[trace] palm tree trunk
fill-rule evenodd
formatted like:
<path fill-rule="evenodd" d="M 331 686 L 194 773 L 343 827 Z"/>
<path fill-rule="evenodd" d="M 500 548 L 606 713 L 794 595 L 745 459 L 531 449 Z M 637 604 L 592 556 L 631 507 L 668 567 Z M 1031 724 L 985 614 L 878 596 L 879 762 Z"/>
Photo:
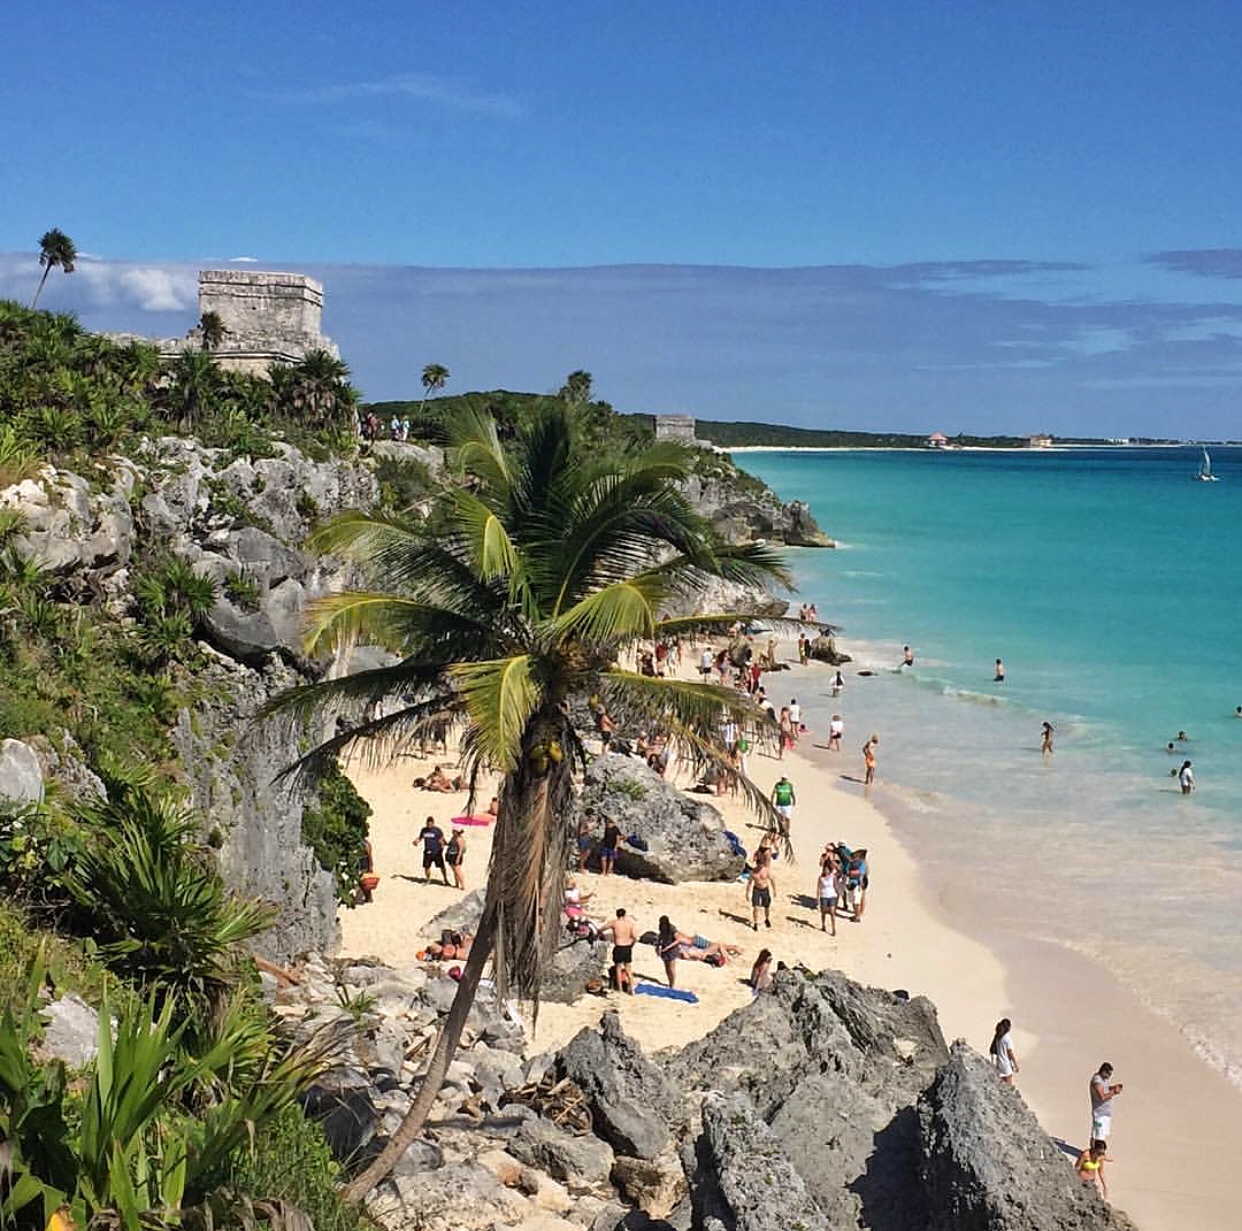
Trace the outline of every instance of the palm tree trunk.
<path fill-rule="evenodd" d="M 45 283 L 52 267 L 49 262 L 44 267 L 35 295 L 32 301 L 31 308 L 33 310 L 37 308 L 37 304 Z"/>
<path fill-rule="evenodd" d="M 496 940 L 497 900 L 489 882 L 482 916 L 455 996 L 440 1033 L 417 1096 L 394 1135 L 372 1164 L 342 1190 L 342 1200 L 351 1204 L 360 1201 L 387 1176 L 422 1130 L 433 1104 L 443 1085 L 475 999 L 483 970 L 492 952 Z"/>

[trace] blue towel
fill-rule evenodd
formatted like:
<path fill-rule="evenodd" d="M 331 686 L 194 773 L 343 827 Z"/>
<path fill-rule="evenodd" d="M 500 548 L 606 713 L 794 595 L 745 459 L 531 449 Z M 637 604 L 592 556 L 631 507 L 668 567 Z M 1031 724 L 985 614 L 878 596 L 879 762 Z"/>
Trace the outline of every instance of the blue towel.
<path fill-rule="evenodd" d="M 698 1004 L 698 996 L 691 991 L 667 987 L 658 984 L 641 982 L 635 984 L 635 993 L 682 1001 L 693 1004 Z"/>
<path fill-rule="evenodd" d="M 739 837 L 732 831 L 725 830 L 721 832 L 729 844 L 731 849 L 731 853 L 736 856 L 745 856 L 747 852 Z"/>

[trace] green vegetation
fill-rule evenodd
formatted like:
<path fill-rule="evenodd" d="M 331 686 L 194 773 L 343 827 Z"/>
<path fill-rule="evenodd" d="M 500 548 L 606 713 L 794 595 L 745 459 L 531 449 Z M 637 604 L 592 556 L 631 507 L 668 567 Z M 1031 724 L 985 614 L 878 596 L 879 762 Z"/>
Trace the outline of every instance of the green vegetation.
<path fill-rule="evenodd" d="M 374 592 L 334 594 L 311 607 L 309 648 L 322 651 L 355 638 L 396 650 L 401 660 L 390 668 L 292 690 L 272 707 L 294 719 L 357 713 L 374 701 L 395 701 L 367 724 L 372 732 L 412 740 L 444 725 L 459 726 L 467 776 L 473 784 L 484 768 L 502 774 L 492 860 L 482 914 L 453 1004 L 415 1102 L 379 1159 L 345 1190 L 354 1201 L 383 1177 L 420 1131 L 456 1049 L 486 962 L 494 955 L 517 996 L 535 998 L 557 942 L 556 929 L 539 926 L 543 902 L 560 899 L 567 860 L 575 769 L 585 764 L 585 752 L 569 717 L 571 702 L 597 694 L 619 719 L 669 732 L 692 763 L 724 765 L 710 736 L 722 713 L 745 714 L 737 693 L 711 685 L 648 677 L 616 667 L 618 650 L 636 640 L 695 628 L 728 627 L 735 614 L 663 622 L 658 614 L 669 597 L 712 576 L 759 584 L 788 577 L 777 555 L 765 547 L 723 546 L 694 512 L 677 486 L 687 477 L 686 450 L 659 445 L 618 455 L 594 445 L 610 430 L 600 409 L 549 397 L 506 422 L 468 406 L 456 417 L 454 462 L 471 481 L 447 491 L 428 520 L 347 513 L 315 533 L 313 547 L 357 559 L 375 580 Z M 320 766 L 348 737 L 347 732 L 306 755 L 303 768 Z M 752 805 L 767 808 L 762 796 L 750 787 Z"/>
<path fill-rule="evenodd" d="M 302 837 L 312 848 L 321 867 L 335 875 L 338 899 L 345 904 L 353 904 L 360 874 L 365 865 L 368 823 L 372 810 L 342 771 L 335 757 L 326 762 L 316 785 L 315 801 L 305 809 L 302 821 Z"/>
<path fill-rule="evenodd" d="M 696 436 L 722 448 L 750 446 L 840 448 L 922 448 L 926 446 L 927 434 L 878 433 L 855 431 L 808 429 L 768 423 L 714 421 L 699 419 L 696 423 Z M 980 436 L 961 434 L 950 438 L 950 444 L 973 447 L 1025 448 L 1029 442 L 1026 437 L 1004 436 Z"/>

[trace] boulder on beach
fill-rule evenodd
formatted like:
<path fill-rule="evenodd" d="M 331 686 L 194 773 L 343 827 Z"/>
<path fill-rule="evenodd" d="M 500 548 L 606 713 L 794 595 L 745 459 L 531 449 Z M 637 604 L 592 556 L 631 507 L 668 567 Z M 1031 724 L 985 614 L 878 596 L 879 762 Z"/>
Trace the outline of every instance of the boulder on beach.
<path fill-rule="evenodd" d="M 690 881 L 724 881 L 736 879 L 744 867 L 744 858 L 734 854 L 721 813 L 707 802 L 686 795 L 658 775 L 640 760 L 615 753 L 597 758 L 588 769 L 578 808 L 602 824 L 606 820 L 615 821 L 624 837 L 615 863 L 617 873 L 672 884 Z M 637 836 L 641 846 L 628 841 Z"/>
<path fill-rule="evenodd" d="M 811 658 L 835 666 L 851 662 L 852 657 L 838 650 L 835 643 L 835 638 L 831 635 L 821 634 L 812 640 L 808 651 Z"/>

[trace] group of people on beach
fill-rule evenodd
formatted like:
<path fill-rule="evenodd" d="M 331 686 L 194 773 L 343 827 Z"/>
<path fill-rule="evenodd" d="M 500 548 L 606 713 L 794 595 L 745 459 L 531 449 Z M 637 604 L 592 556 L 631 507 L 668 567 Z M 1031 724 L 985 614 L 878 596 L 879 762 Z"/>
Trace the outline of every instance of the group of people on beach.
<path fill-rule="evenodd" d="M 1123 1083 L 1112 1081 L 1114 1070 L 1111 1063 L 1105 1061 L 1091 1077 L 1089 1084 L 1091 1123 L 1087 1147 L 1078 1153 L 1075 1164 L 1076 1173 L 1085 1186 L 1098 1188 L 1104 1198 L 1109 1196 L 1104 1170 L 1112 1127 L 1114 1101 L 1124 1091 Z M 1011 1086 L 1020 1070 L 1012 1039 L 1012 1021 L 1003 1017 L 995 1026 L 989 1054 L 1001 1082 Z"/>

